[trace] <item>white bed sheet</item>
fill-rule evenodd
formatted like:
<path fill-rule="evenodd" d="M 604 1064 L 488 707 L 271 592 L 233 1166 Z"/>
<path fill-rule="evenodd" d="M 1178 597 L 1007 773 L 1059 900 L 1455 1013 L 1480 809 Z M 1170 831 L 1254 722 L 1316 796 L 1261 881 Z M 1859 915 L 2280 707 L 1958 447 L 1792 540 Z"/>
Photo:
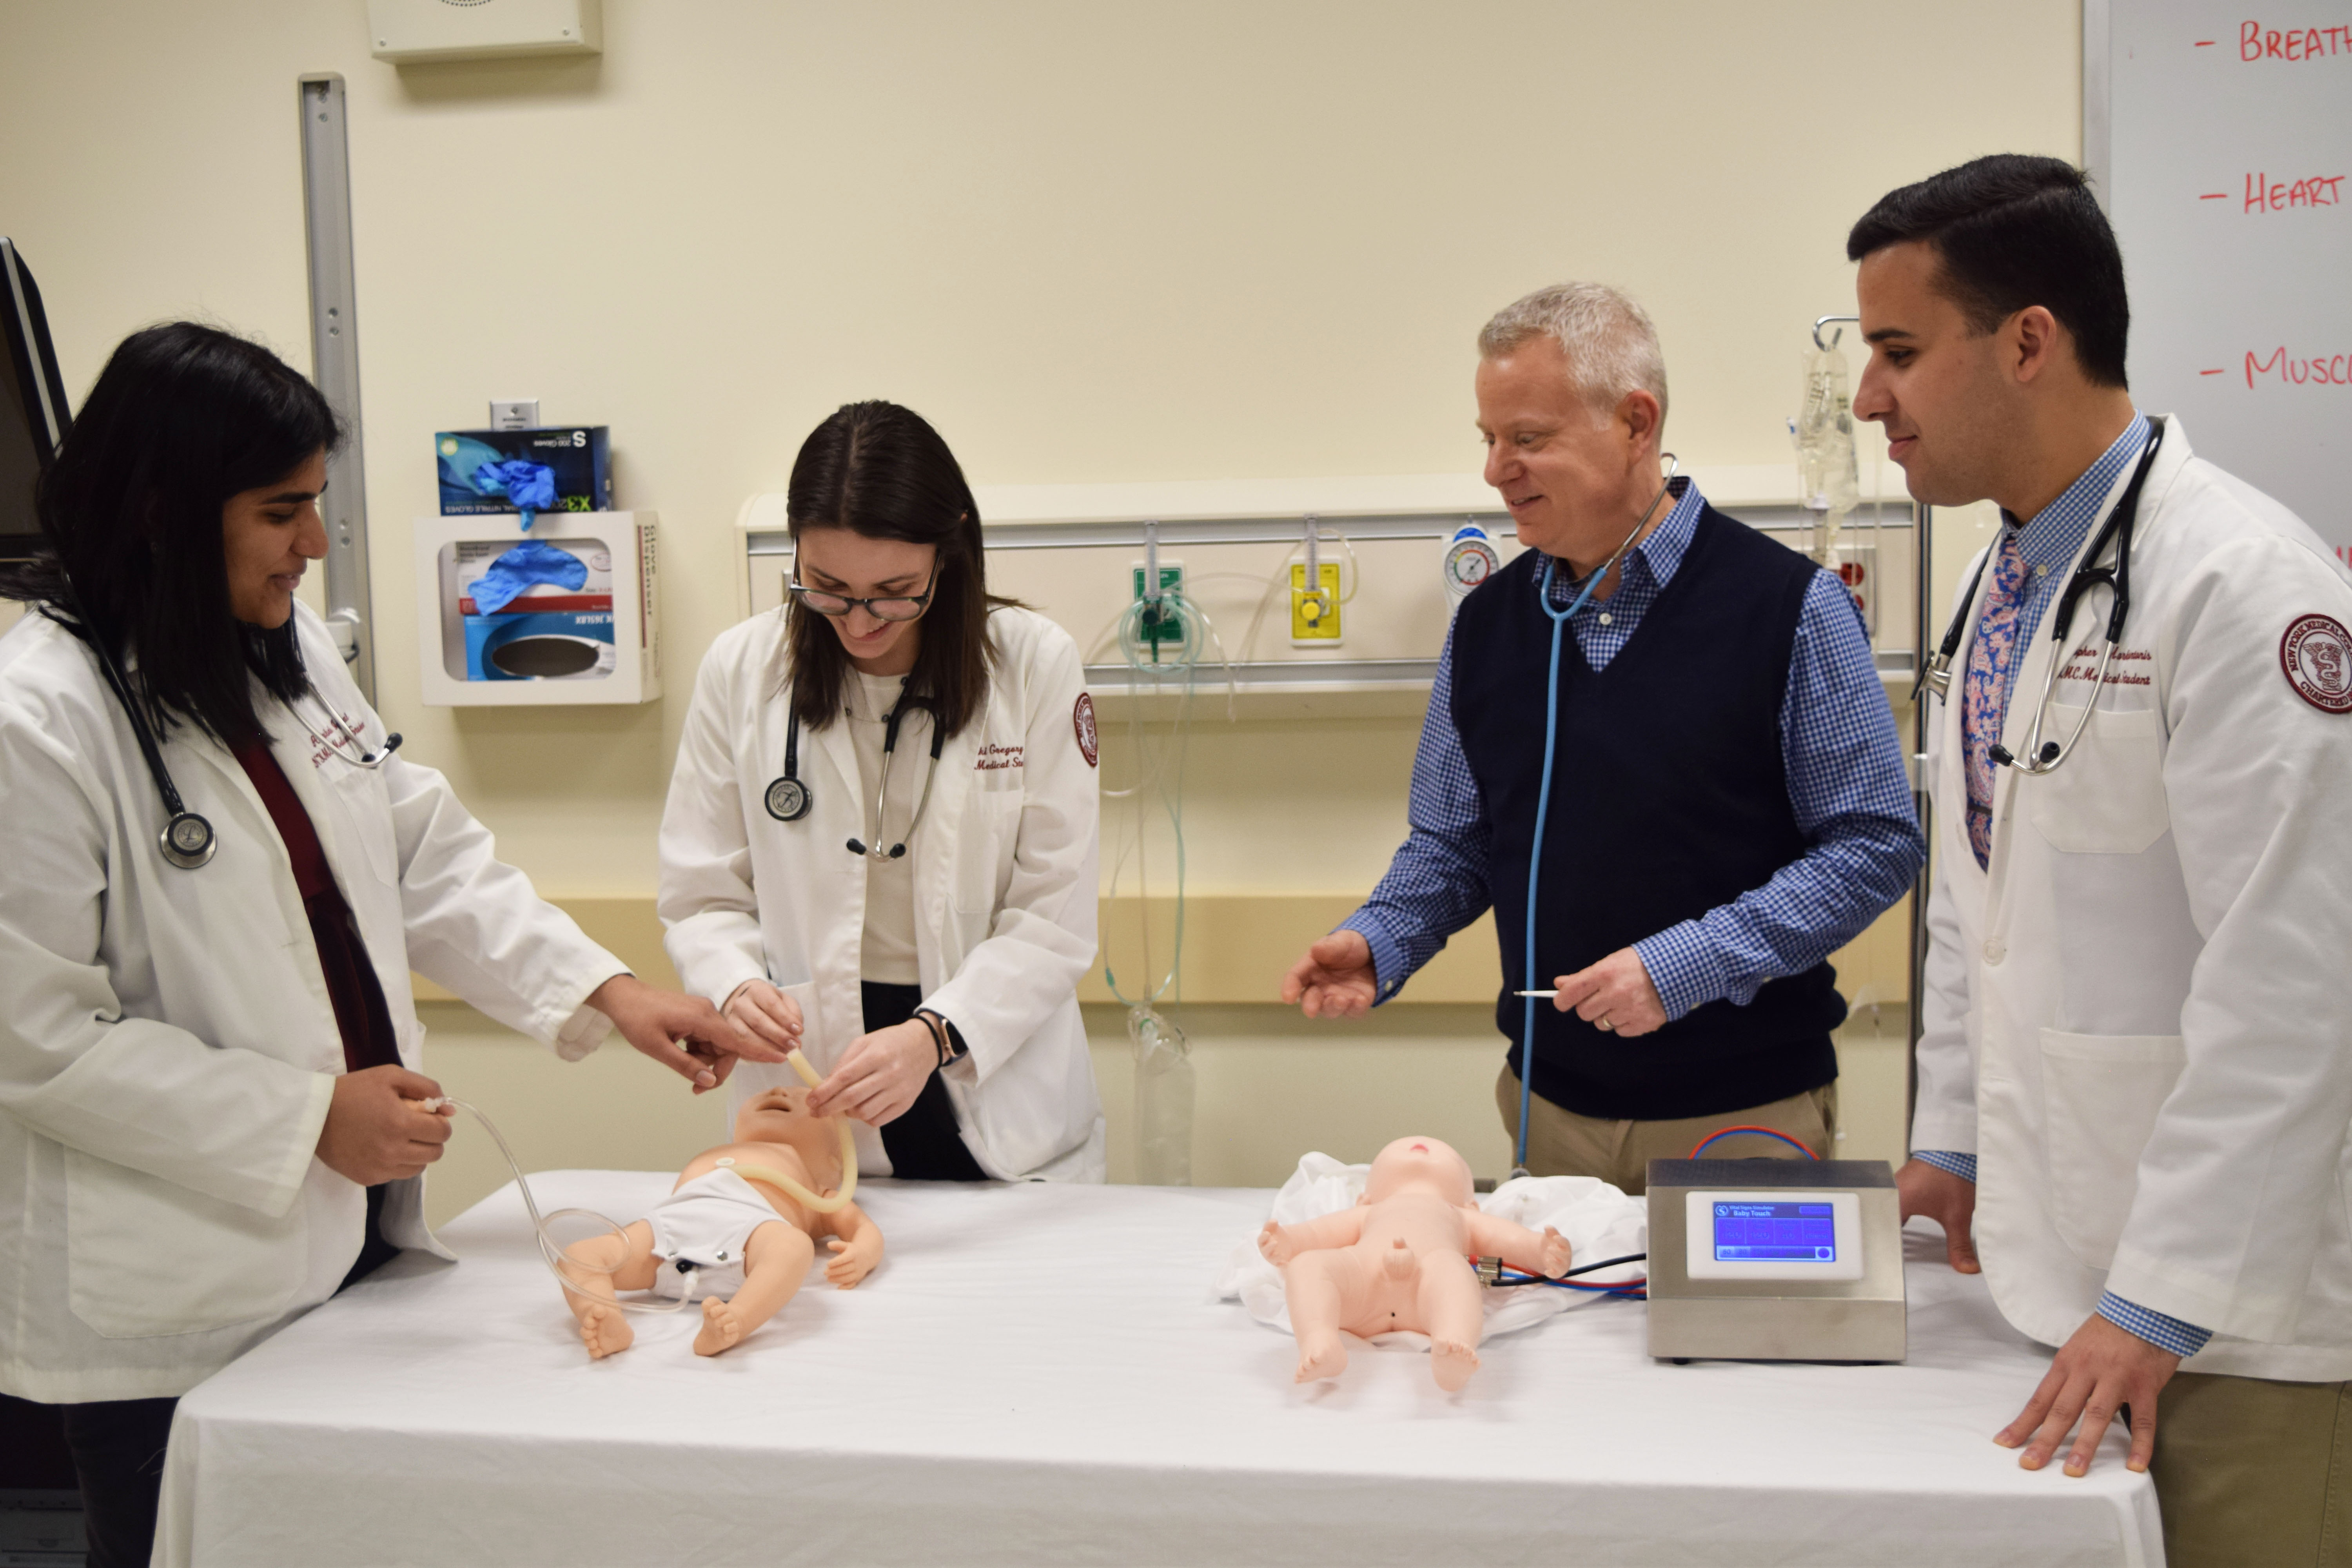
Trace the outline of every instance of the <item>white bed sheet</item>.
<path fill-rule="evenodd" d="M 1269 1191 L 883 1183 L 858 1194 L 889 1245 L 884 1267 L 853 1293 L 813 1280 L 774 1321 L 719 1359 L 689 1353 L 696 1314 L 635 1317 L 636 1346 L 600 1364 L 587 1361 L 509 1185 L 444 1229 L 459 1266 L 409 1256 L 293 1325 L 192 1393 L 180 1406 L 167 1467 L 159 1563 L 1402 1563 L 2070 1564 L 2161 1564 L 2155 1497 L 2112 1434 L 2089 1478 L 2026 1473 L 1989 1437 L 2021 1406 L 2047 1357 L 2001 1321 L 1981 1281 L 1952 1275 L 1931 1226 L 1910 1237 L 1910 1361 L 1889 1367 L 1654 1363 L 1643 1352 L 1642 1306 L 1609 1300 L 1487 1343 L 1479 1373 L 1458 1396 L 1435 1389 L 1424 1356 L 1363 1351 L 1336 1384 L 1294 1386 L 1292 1342 L 1209 1291 L 1221 1260 L 1268 1212 Z M 542 1207 L 581 1205 L 625 1220 L 644 1213 L 675 1178 L 649 1173 L 558 1172 L 533 1178 Z"/>

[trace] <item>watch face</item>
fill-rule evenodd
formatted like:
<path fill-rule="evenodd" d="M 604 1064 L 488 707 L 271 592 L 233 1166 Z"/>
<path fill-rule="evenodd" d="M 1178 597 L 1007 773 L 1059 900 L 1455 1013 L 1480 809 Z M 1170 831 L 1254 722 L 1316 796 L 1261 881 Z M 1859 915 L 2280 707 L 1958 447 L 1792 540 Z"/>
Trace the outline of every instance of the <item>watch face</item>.
<path fill-rule="evenodd" d="M 810 803 L 807 789 L 801 781 L 791 777 L 780 777 L 772 783 L 765 793 L 765 806 L 770 815 L 778 821 L 787 822 L 796 821 L 807 813 Z"/>

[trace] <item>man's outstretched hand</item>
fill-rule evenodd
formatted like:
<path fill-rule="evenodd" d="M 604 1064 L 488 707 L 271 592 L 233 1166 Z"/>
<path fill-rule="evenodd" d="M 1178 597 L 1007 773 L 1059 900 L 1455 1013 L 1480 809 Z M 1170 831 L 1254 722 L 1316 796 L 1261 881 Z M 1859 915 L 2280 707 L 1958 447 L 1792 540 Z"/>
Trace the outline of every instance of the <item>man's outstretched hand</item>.
<path fill-rule="evenodd" d="M 1360 1017 L 1366 1014 L 1378 999 L 1378 985 L 1369 943 L 1360 931 L 1343 929 L 1316 941 L 1285 977 L 1280 994 L 1285 1004 L 1298 1005 L 1306 1017 Z"/>

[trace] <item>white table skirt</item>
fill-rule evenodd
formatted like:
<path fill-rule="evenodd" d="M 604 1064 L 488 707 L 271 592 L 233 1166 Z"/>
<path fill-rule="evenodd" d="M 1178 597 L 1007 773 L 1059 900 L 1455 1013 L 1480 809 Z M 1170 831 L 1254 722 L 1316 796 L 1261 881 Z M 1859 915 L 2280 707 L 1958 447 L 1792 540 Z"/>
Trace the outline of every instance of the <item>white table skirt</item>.
<path fill-rule="evenodd" d="M 2047 1357 L 2000 1321 L 1981 1281 L 1951 1274 L 1931 1227 L 1910 1237 L 1910 1360 L 1899 1367 L 1657 1363 L 1644 1354 L 1641 1305 L 1607 1300 L 1488 1342 L 1469 1388 L 1451 1397 L 1433 1387 L 1423 1354 L 1360 1350 L 1337 1384 L 1295 1386 L 1293 1342 L 1209 1294 L 1220 1259 L 1265 1215 L 1267 1191 L 869 1183 L 859 1194 L 889 1245 L 883 1268 L 853 1293 L 813 1280 L 773 1321 L 719 1359 L 689 1353 L 698 1312 L 634 1317 L 637 1344 L 601 1364 L 587 1360 L 509 1185 L 445 1228 L 458 1267 L 407 1257 L 299 1321 L 186 1396 L 173 1430 L 158 1561 L 226 1564 L 430 1563 L 1381 1563 L 2161 1564 L 2160 1531 L 2150 1482 L 2126 1471 L 2113 1434 L 2087 1479 L 2023 1472 L 1989 1436 L 2020 1410 Z M 533 1179 L 543 1208 L 580 1205 L 625 1220 L 643 1214 L 674 1180 L 660 1173 L 560 1172 Z"/>

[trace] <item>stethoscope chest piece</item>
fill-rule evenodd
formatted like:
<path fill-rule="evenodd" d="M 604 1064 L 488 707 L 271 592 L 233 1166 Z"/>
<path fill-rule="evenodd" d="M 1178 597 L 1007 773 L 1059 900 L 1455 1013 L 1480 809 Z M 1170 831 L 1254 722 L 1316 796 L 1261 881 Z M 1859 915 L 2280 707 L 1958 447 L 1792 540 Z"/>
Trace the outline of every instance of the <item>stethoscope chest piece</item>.
<path fill-rule="evenodd" d="M 184 810 L 173 816 L 159 836 L 161 853 L 169 863 L 180 868 L 194 869 L 206 865 L 214 857 L 217 845 L 215 833 L 207 819 L 195 813 Z"/>
<path fill-rule="evenodd" d="M 788 823 L 797 821 L 808 815 L 811 804 L 809 791 L 803 782 L 793 776 L 782 776 L 772 781 L 767 788 L 764 797 L 765 809 L 774 820 Z"/>

